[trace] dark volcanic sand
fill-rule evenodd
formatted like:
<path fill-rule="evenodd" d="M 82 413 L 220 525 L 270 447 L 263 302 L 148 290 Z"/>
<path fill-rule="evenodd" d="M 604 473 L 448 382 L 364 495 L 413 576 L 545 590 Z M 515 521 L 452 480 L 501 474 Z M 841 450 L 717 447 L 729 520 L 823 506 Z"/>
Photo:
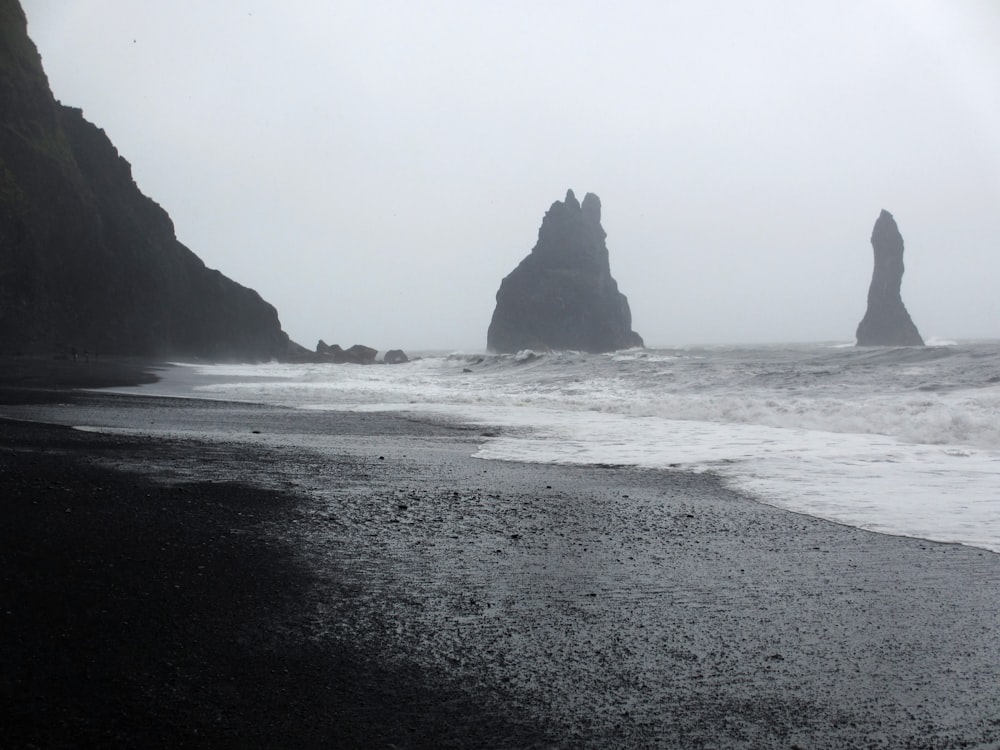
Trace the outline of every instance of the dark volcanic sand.
<path fill-rule="evenodd" d="M 1000 555 L 972 548 L 877 535 L 767 507 L 725 489 L 711 476 L 620 469 L 521 465 L 472 459 L 479 432 L 387 415 L 320 413 L 184 400 L 57 392 L 24 407 L 0 374 L 0 416 L 133 430 L 107 434 L 0 420 L 1 701 L 6 710 L 4 746 L 511 747 L 990 747 L 1000 740 Z"/>

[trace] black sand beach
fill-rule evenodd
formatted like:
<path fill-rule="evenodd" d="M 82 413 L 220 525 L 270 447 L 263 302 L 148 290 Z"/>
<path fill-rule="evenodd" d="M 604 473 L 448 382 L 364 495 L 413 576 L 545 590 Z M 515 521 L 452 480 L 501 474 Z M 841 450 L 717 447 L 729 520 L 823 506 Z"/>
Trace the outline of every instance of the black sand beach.
<path fill-rule="evenodd" d="M 392 415 L 304 412 L 257 406 L 68 390 L 73 386 L 125 385 L 142 377 L 142 363 L 101 363 L 105 371 L 4 360 L 0 383 L 0 571 L 0 701 L 6 706 L 2 744 L 12 747 L 453 747 L 983 748 L 1000 744 L 1000 556 L 983 550 L 873 534 L 772 508 L 725 489 L 712 476 L 624 469 L 522 465 L 471 459 L 481 431 Z M 65 425 L 101 426 L 111 432 L 73 430 Z"/>

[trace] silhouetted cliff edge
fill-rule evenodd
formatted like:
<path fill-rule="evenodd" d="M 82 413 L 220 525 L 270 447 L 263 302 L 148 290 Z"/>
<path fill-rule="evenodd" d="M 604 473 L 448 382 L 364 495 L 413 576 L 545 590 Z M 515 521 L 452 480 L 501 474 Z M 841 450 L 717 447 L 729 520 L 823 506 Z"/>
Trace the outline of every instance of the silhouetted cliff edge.
<path fill-rule="evenodd" d="M 185 355 L 217 359 L 263 360 L 285 355 L 289 344 L 274 308 L 253 291 L 206 267 L 197 256 L 177 240 L 168 213 L 138 190 L 128 165 L 102 130 L 85 120 L 81 111 L 55 101 L 35 47 L 28 36 L 25 16 L 17 0 L 0 0 L 0 351 L 47 352 L 64 346 L 110 354 Z"/>
<path fill-rule="evenodd" d="M 641 337 L 632 330 L 629 304 L 610 272 L 609 255 L 601 222 L 601 202 L 595 194 L 588 193 L 581 204 L 570 189 L 564 201 L 555 201 L 544 216 L 535 247 L 502 282 L 496 296 L 497 302 L 488 331 L 487 343 L 489 350 L 511 354 L 524 349 L 605 352 L 644 345 Z"/>

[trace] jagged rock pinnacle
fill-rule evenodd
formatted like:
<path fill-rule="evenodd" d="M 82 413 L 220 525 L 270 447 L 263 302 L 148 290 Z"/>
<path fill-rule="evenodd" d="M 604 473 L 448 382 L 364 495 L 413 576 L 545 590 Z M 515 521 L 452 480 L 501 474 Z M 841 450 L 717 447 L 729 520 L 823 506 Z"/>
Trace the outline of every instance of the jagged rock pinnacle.
<path fill-rule="evenodd" d="M 601 204 L 597 194 L 587 193 L 581 206 L 572 190 L 568 190 L 564 202 L 555 201 L 544 216 L 535 247 L 503 281 L 497 294 L 497 303 L 488 332 L 488 349 L 509 354 L 525 349 L 603 352 L 643 345 L 641 337 L 631 329 L 631 315 L 627 299 L 619 290 L 611 274 L 604 230 L 601 224 Z"/>
<path fill-rule="evenodd" d="M 904 243 L 893 216 L 883 208 L 874 226 L 871 239 L 874 255 L 874 270 L 868 294 L 867 310 L 857 329 L 857 346 L 922 346 L 924 342 L 903 303 L 900 291 L 904 270 L 903 255 Z"/>

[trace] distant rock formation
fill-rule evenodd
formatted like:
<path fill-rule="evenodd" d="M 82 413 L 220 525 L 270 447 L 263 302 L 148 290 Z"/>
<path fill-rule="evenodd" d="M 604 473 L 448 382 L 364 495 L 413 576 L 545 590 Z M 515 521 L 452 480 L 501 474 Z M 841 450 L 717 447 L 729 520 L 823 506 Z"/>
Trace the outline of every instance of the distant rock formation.
<path fill-rule="evenodd" d="M 357 344 L 344 351 L 338 344 L 328 345 L 321 339 L 317 344 L 315 361 L 323 362 L 361 364 L 375 364 L 378 351 L 373 348 Z"/>
<path fill-rule="evenodd" d="M 402 350 L 394 349 L 386 352 L 383 358 L 383 362 L 386 364 L 401 364 L 409 362 L 408 356 Z"/>
<path fill-rule="evenodd" d="M 289 338 L 282 330 L 275 309 L 255 292 L 211 269 L 177 240 L 168 213 L 138 190 L 128 165 L 103 131 L 85 120 L 80 110 L 64 106 L 53 98 L 35 46 L 28 37 L 25 15 L 16 0 L 0 0 L 0 351 L 40 353 L 72 348 L 105 354 L 178 355 L 219 359 L 266 360 L 288 354 Z"/>
<path fill-rule="evenodd" d="M 903 257 L 904 243 L 892 214 L 883 209 L 875 223 L 871 239 L 874 255 L 874 271 L 869 289 L 866 312 L 856 331 L 857 346 L 923 346 L 924 342 L 903 303 L 900 292 L 904 270 Z"/>
<path fill-rule="evenodd" d="M 570 189 L 563 202 L 555 201 L 545 215 L 534 248 L 502 282 L 496 296 L 497 302 L 488 331 L 487 345 L 490 350 L 501 353 L 514 353 L 525 349 L 544 350 L 577 350 L 597 353 L 643 346 L 642 338 L 631 329 L 631 314 L 627 299 L 611 275 L 604 231 L 601 225 L 601 202 L 595 194 L 588 193 L 581 204 Z"/>
<path fill-rule="evenodd" d="M 352 364 L 368 365 L 377 364 L 398 364 L 411 361 L 401 349 L 388 350 L 381 361 L 377 359 L 378 350 L 364 345 L 356 344 L 345 350 L 338 344 L 329 345 L 321 339 L 317 343 L 315 351 L 311 351 L 294 343 L 290 343 L 289 352 L 285 359 L 292 362 L 303 363 Z"/>

